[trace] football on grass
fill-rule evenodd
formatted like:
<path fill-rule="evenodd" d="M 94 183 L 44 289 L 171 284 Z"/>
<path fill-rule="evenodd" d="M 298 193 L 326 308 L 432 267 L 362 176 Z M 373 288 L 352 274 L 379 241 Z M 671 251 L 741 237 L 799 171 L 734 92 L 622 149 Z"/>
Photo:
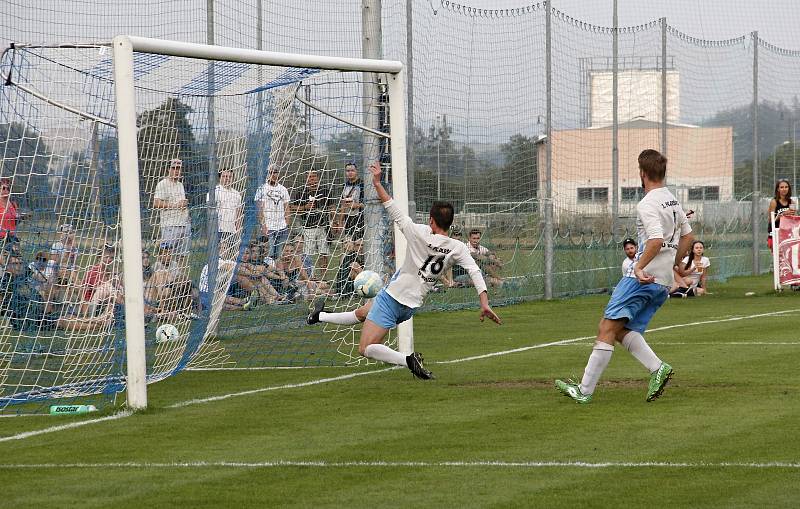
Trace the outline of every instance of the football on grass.
<path fill-rule="evenodd" d="M 171 324 L 162 324 L 157 328 L 156 333 L 156 342 L 159 343 L 178 340 L 179 336 L 179 332 L 175 326 Z"/>
<path fill-rule="evenodd" d="M 365 270 L 357 275 L 354 281 L 354 289 L 356 294 L 362 297 L 369 298 L 374 298 L 383 286 L 383 280 L 376 272 Z"/>

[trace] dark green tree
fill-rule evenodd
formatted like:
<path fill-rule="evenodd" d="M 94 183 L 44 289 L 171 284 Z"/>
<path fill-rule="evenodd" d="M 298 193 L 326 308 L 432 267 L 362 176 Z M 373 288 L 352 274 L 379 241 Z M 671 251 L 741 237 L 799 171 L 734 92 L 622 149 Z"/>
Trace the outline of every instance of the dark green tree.
<path fill-rule="evenodd" d="M 12 122 L 0 125 L 0 154 L 3 154 L 1 177 L 13 178 L 12 199 L 20 205 L 33 211 L 44 211 L 51 207 L 53 203 L 50 182 L 49 164 L 51 152 L 45 140 L 39 132 L 22 123 Z"/>

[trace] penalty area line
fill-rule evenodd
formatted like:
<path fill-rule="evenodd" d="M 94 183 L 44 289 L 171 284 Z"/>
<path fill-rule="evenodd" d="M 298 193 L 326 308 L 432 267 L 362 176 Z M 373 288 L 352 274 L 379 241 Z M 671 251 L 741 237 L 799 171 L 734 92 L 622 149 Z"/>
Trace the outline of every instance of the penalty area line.
<path fill-rule="evenodd" d="M 249 462 L 227 461 L 195 462 L 136 462 L 80 463 L 0 464 L 0 469 L 97 469 L 104 468 L 127 469 L 165 469 L 226 468 L 237 469 L 298 467 L 303 468 L 461 468 L 517 468 L 521 469 L 550 468 L 602 469 L 609 468 L 654 468 L 677 469 L 709 469 L 730 468 L 753 469 L 800 469 L 800 463 L 779 461 L 757 462 L 625 462 L 608 461 L 604 462 L 576 461 L 388 461 L 297 461 L 279 460 L 277 461 Z"/>
<path fill-rule="evenodd" d="M 40 435 L 62 431 L 73 429 L 93 424 L 120 419 L 130 416 L 134 412 L 128 411 L 123 411 L 112 415 L 94 419 L 83 420 L 62 425 L 45 428 L 38 430 L 30 431 L 4 437 L 0 437 L 0 442 L 6 442 L 16 440 L 20 440 Z"/>

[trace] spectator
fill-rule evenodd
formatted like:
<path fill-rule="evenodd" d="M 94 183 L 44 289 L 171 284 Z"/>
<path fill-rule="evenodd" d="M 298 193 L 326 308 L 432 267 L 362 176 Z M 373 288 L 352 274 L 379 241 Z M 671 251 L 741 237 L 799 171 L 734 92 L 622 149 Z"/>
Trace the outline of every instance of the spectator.
<path fill-rule="evenodd" d="M 364 206 L 364 184 L 358 174 L 357 166 L 353 163 L 350 163 L 345 166 L 345 182 L 341 197 L 337 222 L 342 225 L 344 234 L 351 240 L 362 239 L 364 234 L 364 218 L 363 214 Z"/>
<path fill-rule="evenodd" d="M 160 210 L 161 247 L 173 248 L 178 255 L 188 255 L 190 242 L 191 231 L 188 204 L 183 184 L 181 180 L 182 172 L 182 161 L 178 159 L 171 159 L 167 177 L 158 182 L 155 189 L 153 207 Z"/>
<path fill-rule="evenodd" d="M 305 300 L 312 300 L 317 296 L 324 295 L 328 289 L 327 282 L 315 280 L 307 271 L 303 265 L 301 256 L 296 251 L 294 244 L 287 244 L 284 248 L 282 256 L 277 265 L 279 269 L 287 275 L 288 285 L 295 287 L 295 292 L 300 294 Z"/>
<path fill-rule="evenodd" d="M 220 249 L 231 244 L 232 240 L 241 229 L 242 213 L 242 197 L 240 193 L 232 187 L 234 175 L 232 170 L 226 169 L 219 172 L 219 183 L 216 188 L 215 193 L 216 206 L 218 213 L 217 217 L 218 225 L 218 233 L 220 245 Z"/>
<path fill-rule="evenodd" d="M 121 284 L 118 275 L 114 274 L 113 267 L 115 252 L 113 246 L 107 245 L 103 248 L 100 261 L 96 264 L 89 268 L 84 279 L 83 288 L 83 301 L 80 316 L 95 316 L 102 314 L 114 305 L 123 303 L 123 298 Z"/>
<path fill-rule="evenodd" d="M 248 247 L 243 250 L 241 258 L 236 270 L 235 280 L 239 285 L 243 289 L 250 294 L 250 300 L 253 304 L 260 303 L 270 304 L 278 300 L 284 300 L 270 283 L 267 277 L 267 268 L 263 265 L 255 262 L 252 257 L 251 247 Z"/>
<path fill-rule="evenodd" d="M 256 191 L 254 202 L 256 202 L 257 212 L 262 235 L 268 244 L 268 256 L 277 260 L 281 255 L 283 247 L 289 237 L 288 218 L 290 197 L 287 188 L 279 183 L 279 172 L 277 167 L 270 165 L 267 181 Z"/>
<path fill-rule="evenodd" d="M 0 292 L 2 292 L 2 313 L 8 317 L 11 324 L 16 330 L 22 330 L 25 325 L 25 318 L 27 314 L 32 290 L 28 285 L 25 273 L 25 266 L 19 251 L 17 243 L 10 238 L 0 253 L 4 273 L 0 279 Z"/>
<path fill-rule="evenodd" d="M 710 260 L 704 256 L 704 243 L 699 240 L 694 240 L 689 251 L 689 256 L 684 257 L 682 261 L 682 266 L 675 268 L 676 281 L 671 289 L 670 296 L 683 298 L 686 297 L 701 296 L 708 292 L 707 281 L 708 268 L 710 265 Z"/>
<path fill-rule="evenodd" d="M 153 265 L 152 270 L 154 273 L 164 271 L 168 273 L 169 277 L 166 281 L 167 283 L 171 283 L 181 278 L 183 271 L 181 266 L 173 255 L 173 250 L 168 247 L 162 247 L 158 252 L 156 261 Z"/>
<path fill-rule="evenodd" d="M 0 178 L 0 240 L 9 240 L 16 239 L 16 227 L 19 215 L 17 204 L 11 198 L 11 179 L 7 178 Z"/>
<path fill-rule="evenodd" d="M 362 239 L 350 239 L 346 241 L 344 249 L 345 251 L 341 259 L 339 269 L 334 282 L 334 289 L 337 294 L 344 295 L 348 295 L 354 292 L 353 282 L 355 278 L 363 269 L 364 264 L 363 243 Z"/>
<path fill-rule="evenodd" d="M 327 237 L 329 224 L 329 197 L 328 190 L 320 187 L 318 173 L 312 170 L 308 173 L 306 183 L 300 195 L 296 201 L 295 210 L 304 213 L 303 234 L 305 253 L 313 258 L 317 257 L 319 268 L 324 271 L 327 267 L 329 252 Z"/>
<path fill-rule="evenodd" d="M 252 305 L 247 297 L 242 295 L 234 281 L 235 277 L 232 273 L 235 273 L 237 264 L 231 260 L 219 259 L 216 281 L 216 289 L 220 290 L 222 287 L 221 283 L 225 282 L 231 277 L 231 281 L 228 287 L 223 304 L 223 310 L 248 310 L 252 309 Z M 208 276 L 208 263 L 203 268 L 200 276 L 199 285 L 199 292 L 201 305 L 204 310 L 210 310 L 212 303 L 212 295 L 209 291 Z"/>
<path fill-rule="evenodd" d="M 622 273 L 623 277 L 629 276 L 633 274 L 635 259 L 637 252 L 637 242 L 632 238 L 627 238 L 623 240 L 623 249 L 626 257 L 622 263 Z"/>
<path fill-rule="evenodd" d="M 479 229 L 471 229 L 468 235 L 468 240 L 466 244 L 470 253 L 483 273 L 485 281 L 492 287 L 502 287 L 503 281 L 499 274 L 502 263 L 497 256 L 484 246 L 480 244 L 482 233 Z M 468 274 L 465 276 L 456 276 L 456 281 L 466 285 L 471 284 L 471 279 Z"/>
<path fill-rule="evenodd" d="M 768 218 L 774 212 L 776 216 L 774 226 L 771 220 L 768 226 L 768 245 L 771 251 L 773 247 L 773 231 L 777 231 L 780 225 L 780 220 L 781 216 L 789 214 L 795 214 L 797 209 L 796 205 L 792 201 L 792 192 L 791 185 L 788 180 L 781 179 L 776 182 L 774 196 L 770 202 L 768 209 Z"/>
<path fill-rule="evenodd" d="M 75 270 L 77 261 L 78 251 L 75 241 L 75 232 L 72 224 L 63 224 L 59 226 L 60 238 L 51 245 L 49 257 L 49 261 L 46 268 L 45 275 L 49 278 L 61 267 L 66 267 L 71 270 Z"/>
<path fill-rule="evenodd" d="M 34 296 L 43 302 L 49 292 L 49 279 L 46 274 L 48 259 L 47 253 L 43 251 L 38 251 L 34 256 L 34 260 L 29 263 L 27 273 L 28 283 L 38 295 Z"/>

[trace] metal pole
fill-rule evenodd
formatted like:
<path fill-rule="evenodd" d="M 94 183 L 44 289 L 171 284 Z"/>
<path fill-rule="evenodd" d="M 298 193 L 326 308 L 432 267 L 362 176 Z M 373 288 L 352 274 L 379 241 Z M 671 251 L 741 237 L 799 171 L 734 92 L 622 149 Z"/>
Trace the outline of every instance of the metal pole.
<path fill-rule="evenodd" d="M 414 90 L 413 73 L 413 0 L 406 0 L 406 14 L 407 18 L 406 29 L 406 61 L 405 72 L 406 76 L 407 110 L 407 117 L 406 128 L 411 139 L 407 145 L 407 152 L 406 156 L 407 162 L 408 183 L 409 211 L 410 217 L 415 218 L 416 214 L 415 189 L 415 165 L 413 135 L 414 135 L 414 103 L 413 90 Z"/>
<path fill-rule="evenodd" d="M 668 124 L 667 115 L 667 24 L 666 17 L 661 17 L 661 24 L 662 49 L 661 58 L 662 62 L 661 71 L 661 128 L 661 153 L 667 158 L 667 144 L 668 140 L 667 135 Z"/>
<path fill-rule="evenodd" d="M 792 190 L 797 194 L 796 179 L 796 126 L 797 122 L 795 119 L 792 126 L 792 138 L 793 160 L 793 169 L 792 186 Z"/>
<path fill-rule="evenodd" d="M 437 143 L 437 201 L 441 200 L 441 182 L 440 161 L 440 153 L 441 139 Z"/>
<path fill-rule="evenodd" d="M 207 240 L 208 286 L 208 292 L 215 292 L 217 281 L 217 266 L 219 257 L 218 234 L 218 219 L 216 201 L 217 169 L 216 158 L 215 117 L 215 61 L 211 59 L 208 64 L 207 100 L 208 108 L 207 113 L 208 135 L 208 152 L 207 215 L 206 236 Z M 214 4 L 214 0 L 207 0 L 207 45 L 215 45 Z"/>
<path fill-rule="evenodd" d="M 546 98 L 546 118 L 545 122 L 546 138 L 545 150 L 546 154 L 544 214 L 544 295 L 545 299 L 553 299 L 554 245 L 553 239 L 554 235 L 552 189 L 552 69 L 552 26 L 551 19 L 552 9 L 550 0 L 546 1 L 546 33 L 545 64 Z"/>
<path fill-rule="evenodd" d="M 752 250 L 753 261 L 752 262 L 752 270 L 754 275 L 760 274 L 759 248 L 761 239 L 759 238 L 760 198 L 759 160 L 758 141 L 758 52 L 759 42 L 758 31 L 752 32 L 753 46 L 753 100 L 752 104 L 753 138 L 753 167 L 752 184 L 753 186 L 751 208 Z"/>
<path fill-rule="evenodd" d="M 613 21 L 612 36 L 613 40 L 612 71 L 612 229 L 612 239 L 616 232 L 619 213 L 619 164 L 618 141 L 618 128 L 619 124 L 618 111 L 618 7 L 618 1 L 614 0 L 613 5 Z"/>
<path fill-rule="evenodd" d="M 365 256 L 365 264 L 368 269 L 381 273 L 384 261 L 382 244 L 387 234 L 382 228 L 382 207 L 379 202 L 367 167 L 373 162 L 380 161 L 380 150 L 378 141 L 375 136 L 367 132 L 362 132 L 363 162 L 362 170 L 364 175 L 365 191 L 365 206 L 364 213 L 366 233 L 364 240 Z M 362 57 L 369 59 L 381 59 L 381 48 L 382 31 L 381 22 L 381 0 L 362 0 Z M 369 72 L 364 72 L 362 101 L 363 111 L 363 126 L 381 131 L 379 110 L 380 90 L 378 81 L 379 75 Z M 398 111 L 399 115 L 405 116 L 404 111 Z"/>

